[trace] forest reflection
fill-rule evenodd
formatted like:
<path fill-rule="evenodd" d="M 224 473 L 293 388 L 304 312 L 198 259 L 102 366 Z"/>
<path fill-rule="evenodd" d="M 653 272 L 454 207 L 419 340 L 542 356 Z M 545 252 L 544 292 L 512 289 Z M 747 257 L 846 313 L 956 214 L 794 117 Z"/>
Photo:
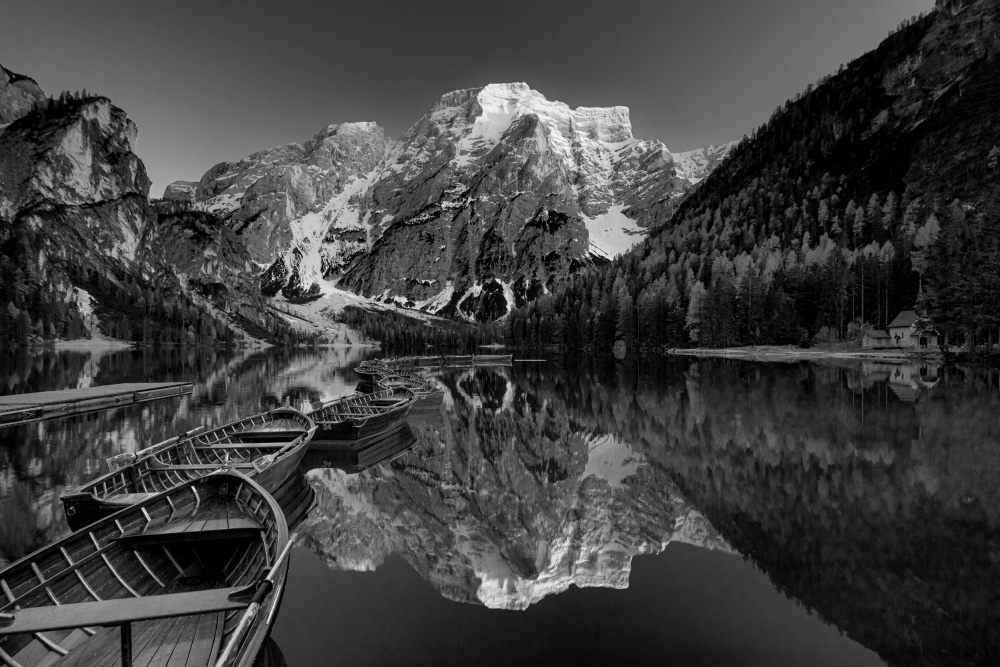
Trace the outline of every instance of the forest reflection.
<path fill-rule="evenodd" d="M 871 365 L 762 364 L 725 360 L 681 360 L 655 366 L 603 365 L 565 368 L 561 374 L 530 368 L 519 370 L 517 381 L 531 387 L 540 400 L 559 400 L 582 425 L 616 434 L 668 471 L 685 495 L 736 550 L 753 560 L 783 592 L 802 602 L 892 664 L 992 664 L 1000 652 L 1000 485 L 996 482 L 1000 463 L 1000 373 L 968 369 Z"/>
<path fill-rule="evenodd" d="M 450 371 L 438 375 L 447 392 L 440 413 L 421 415 L 383 444 L 392 461 L 355 460 L 311 476 L 321 507 L 307 520 L 318 554 L 347 533 L 341 494 L 366 490 L 388 517 L 406 517 L 393 525 L 405 539 L 395 540 L 370 532 L 341 558 L 370 562 L 371 550 L 405 550 L 408 561 L 450 598 L 474 601 L 483 584 L 478 571 L 455 569 L 452 564 L 477 558 L 523 582 L 520 590 L 488 590 L 496 605 L 522 606 L 574 579 L 618 587 L 627 584 L 627 563 L 634 553 L 656 553 L 665 534 L 749 557 L 785 593 L 894 665 L 968 665 L 1000 663 L 1000 428 L 1000 374 L 959 367 L 846 363 L 765 364 L 730 360 L 669 359 L 631 364 L 613 362 L 516 363 L 513 367 Z M 289 401 L 298 405 L 351 392 L 357 382 L 350 369 L 371 351 L 267 351 L 233 355 L 182 353 L 64 353 L 0 359 L 0 393 L 15 393 L 117 382 L 184 380 L 196 382 L 192 396 L 0 431 L 0 559 L 11 561 L 66 532 L 58 494 L 100 472 L 106 457 L 144 446 L 199 424 L 217 423 Z M 561 561 L 543 562 L 539 545 L 555 545 L 560 535 L 571 535 L 571 553 L 593 553 L 591 560 L 569 573 Z M 456 536 L 439 532 L 461 522 L 467 553 L 455 555 Z M 607 451 L 615 466 L 595 474 L 595 456 Z M 316 452 L 314 467 L 336 466 L 328 452 Z M 414 527 L 433 526 L 432 539 L 418 540 Z M 488 559 L 487 547 L 498 549 L 502 562 Z"/>

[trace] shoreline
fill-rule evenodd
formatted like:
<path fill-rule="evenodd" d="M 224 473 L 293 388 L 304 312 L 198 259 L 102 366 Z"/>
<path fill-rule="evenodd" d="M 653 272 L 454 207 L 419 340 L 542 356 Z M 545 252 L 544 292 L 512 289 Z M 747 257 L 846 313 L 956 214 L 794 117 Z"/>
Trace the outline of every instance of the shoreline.
<path fill-rule="evenodd" d="M 842 350 L 819 347 L 801 348 L 792 346 L 762 345 L 724 348 L 672 348 L 667 350 L 666 354 L 676 356 L 685 356 L 738 359 L 756 361 L 796 362 L 801 361 L 842 360 L 857 360 L 896 364 L 901 364 L 931 361 L 944 364 L 944 356 L 937 350 L 878 350 L 846 349 Z"/>
<path fill-rule="evenodd" d="M 116 339 L 102 338 L 79 338 L 81 339 L 57 340 L 52 344 L 53 349 L 57 351 L 112 351 L 129 350 L 135 348 L 132 343 Z"/>

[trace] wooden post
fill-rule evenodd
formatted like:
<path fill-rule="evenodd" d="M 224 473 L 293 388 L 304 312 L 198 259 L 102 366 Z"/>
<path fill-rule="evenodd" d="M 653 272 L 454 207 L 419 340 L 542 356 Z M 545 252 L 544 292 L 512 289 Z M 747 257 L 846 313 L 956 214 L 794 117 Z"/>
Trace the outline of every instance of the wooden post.
<path fill-rule="evenodd" d="M 120 626 L 121 632 L 121 663 L 122 667 L 132 667 L 132 640 L 131 623 L 125 623 Z"/>

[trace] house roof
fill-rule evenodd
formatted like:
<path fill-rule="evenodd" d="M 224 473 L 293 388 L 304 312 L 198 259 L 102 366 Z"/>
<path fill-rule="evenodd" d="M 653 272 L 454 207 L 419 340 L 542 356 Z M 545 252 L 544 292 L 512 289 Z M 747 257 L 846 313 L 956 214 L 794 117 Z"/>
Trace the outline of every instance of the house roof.
<path fill-rule="evenodd" d="M 888 339 L 891 337 L 885 331 L 879 330 L 871 330 L 866 332 L 866 336 L 873 339 Z"/>
<path fill-rule="evenodd" d="M 912 326 L 918 319 L 914 310 L 907 310 L 899 313 L 895 318 L 888 326 L 888 328 L 903 328 Z"/>

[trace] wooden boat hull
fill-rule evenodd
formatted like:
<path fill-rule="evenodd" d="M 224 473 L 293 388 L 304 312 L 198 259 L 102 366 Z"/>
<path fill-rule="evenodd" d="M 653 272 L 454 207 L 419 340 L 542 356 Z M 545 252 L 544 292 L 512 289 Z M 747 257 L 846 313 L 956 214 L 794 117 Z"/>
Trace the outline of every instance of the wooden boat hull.
<path fill-rule="evenodd" d="M 361 381 L 369 384 L 374 383 L 376 377 L 381 371 L 377 369 L 363 370 L 360 368 L 355 368 L 354 371 L 357 376 Z"/>
<path fill-rule="evenodd" d="M 256 483 L 239 473 L 223 472 L 196 479 L 144 500 L 32 554 L 0 572 L 0 589 L 3 593 L 0 620 L 0 665 L 118 665 L 122 645 L 129 647 L 133 665 L 165 664 L 210 667 L 228 650 L 227 666 L 252 667 L 273 625 L 283 592 L 289 562 L 277 558 L 289 546 L 287 525 L 279 505 Z M 261 587 L 259 582 L 273 569 L 269 585 Z M 259 614 L 250 615 L 251 604 L 259 604 Z"/>
<path fill-rule="evenodd" d="M 281 409 L 266 413 L 281 417 L 258 425 L 256 431 L 237 431 L 229 425 L 203 433 L 182 437 L 168 447 L 153 446 L 152 453 L 140 457 L 125 467 L 102 476 L 61 497 L 67 521 L 71 529 L 77 530 L 133 504 L 149 495 L 206 475 L 227 465 L 225 454 L 233 455 L 232 467 L 254 479 L 269 492 L 275 490 L 298 466 L 304 456 L 315 428 L 310 420 L 299 412 L 288 409 Z M 286 414 L 310 429 L 302 431 L 292 439 L 283 428 L 288 427 Z M 266 466 L 254 461 L 255 455 L 271 455 L 272 461 Z"/>
<path fill-rule="evenodd" d="M 287 667 L 287 663 L 279 645 L 275 642 L 273 638 L 268 638 L 261 650 L 253 667 Z"/>
<path fill-rule="evenodd" d="M 314 410 L 309 415 L 316 423 L 317 430 L 313 438 L 313 442 L 352 440 L 370 437 L 392 427 L 405 419 L 415 400 L 415 396 L 410 392 L 381 391 L 373 394 L 351 396 L 324 404 L 317 404 Z"/>
<path fill-rule="evenodd" d="M 77 492 L 63 495 L 61 499 L 69 527 L 74 531 L 79 530 L 94 522 L 109 516 L 133 504 L 132 493 L 118 499 L 114 496 L 107 498 L 99 498 L 90 493 Z M 267 492 L 272 493 L 297 469 L 308 449 L 309 442 L 307 441 L 286 456 L 282 456 L 264 470 L 259 472 L 252 466 L 242 467 L 238 469 L 262 486 Z M 196 470 L 176 470 L 177 476 L 184 475 L 187 480 L 192 480 L 206 475 L 223 467 L 220 463 L 219 468 Z"/>
<path fill-rule="evenodd" d="M 311 468 L 308 463 L 311 457 L 307 456 L 303 461 L 300 466 L 272 495 L 284 514 L 289 531 L 294 530 L 315 506 L 316 498 L 315 490 L 308 482 L 306 475 Z"/>
<path fill-rule="evenodd" d="M 415 435 L 409 424 L 405 421 L 372 437 L 356 440 L 326 441 L 314 441 L 302 467 L 306 469 L 336 468 L 352 473 L 356 473 L 398 456 L 412 448 L 417 442 Z"/>
<path fill-rule="evenodd" d="M 337 423 L 321 423 L 318 427 L 313 441 L 356 440 L 373 436 L 405 420 L 411 409 L 412 402 L 393 412 L 373 416 L 363 420 L 349 420 Z"/>

